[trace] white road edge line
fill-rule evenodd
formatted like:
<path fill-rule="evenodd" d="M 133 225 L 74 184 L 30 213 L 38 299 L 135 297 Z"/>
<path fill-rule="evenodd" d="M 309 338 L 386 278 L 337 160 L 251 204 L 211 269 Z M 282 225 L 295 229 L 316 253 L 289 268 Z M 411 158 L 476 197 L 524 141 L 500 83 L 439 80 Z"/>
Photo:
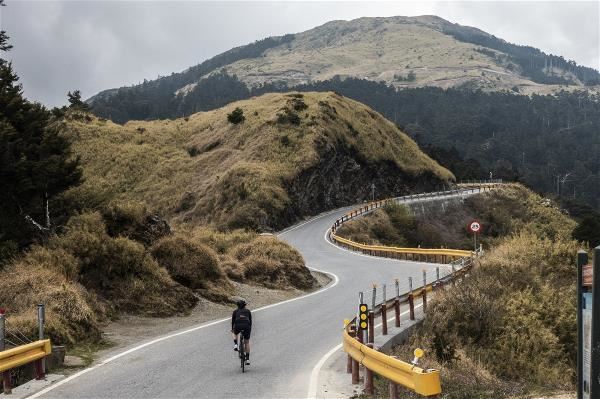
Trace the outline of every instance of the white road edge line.
<path fill-rule="evenodd" d="M 317 363 L 314 367 L 311 373 L 309 384 L 307 399 L 317 399 L 317 387 L 319 375 L 322 367 L 329 358 L 337 351 L 342 348 L 343 344 L 339 344 L 326 353 Z M 406 315 L 411 311 L 409 310 L 401 313 L 401 315 Z M 375 324 L 374 328 L 378 328 L 383 325 L 380 323 L 376 325 Z M 415 309 L 422 307 L 422 304 L 415 306 Z M 394 321 L 394 317 L 388 319 L 388 322 Z"/>
<path fill-rule="evenodd" d="M 137 346 L 104 360 L 98 364 L 80 371 L 50 386 L 27 397 L 30 399 L 35 399 L 71 381 L 76 378 L 122 357 L 168 339 L 192 332 L 230 320 L 230 318 L 224 318 L 204 324 L 182 331 L 158 338 Z M 326 286 L 316 291 L 299 297 L 293 298 L 280 302 L 264 306 L 260 308 L 253 310 L 253 312 L 263 311 L 278 306 L 313 296 L 319 294 L 336 286 L 339 282 L 338 276 L 333 273 L 328 272 L 314 268 L 308 267 L 311 270 L 329 275 L 333 278 L 333 282 Z"/>

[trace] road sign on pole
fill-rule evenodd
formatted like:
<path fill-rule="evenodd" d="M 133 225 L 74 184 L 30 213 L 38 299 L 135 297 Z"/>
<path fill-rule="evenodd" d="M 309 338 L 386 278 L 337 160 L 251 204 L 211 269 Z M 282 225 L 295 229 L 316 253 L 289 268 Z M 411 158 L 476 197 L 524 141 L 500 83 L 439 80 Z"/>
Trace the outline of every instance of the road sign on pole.
<path fill-rule="evenodd" d="M 470 222 L 469 226 L 469 230 L 473 233 L 475 233 L 475 234 L 480 232 L 481 228 L 482 227 L 480 222 L 476 220 L 474 220 Z"/>
<path fill-rule="evenodd" d="M 474 220 L 469 223 L 468 228 L 473 234 L 474 238 L 474 250 L 477 251 L 477 235 L 481 230 L 482 226 L 480 222 L 476 220 Z"/>

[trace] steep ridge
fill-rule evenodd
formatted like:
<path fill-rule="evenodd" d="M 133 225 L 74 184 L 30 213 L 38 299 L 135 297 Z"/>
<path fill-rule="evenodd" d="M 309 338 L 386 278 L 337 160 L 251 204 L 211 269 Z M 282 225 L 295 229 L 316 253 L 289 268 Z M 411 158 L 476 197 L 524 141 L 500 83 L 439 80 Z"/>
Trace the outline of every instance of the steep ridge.
<path fill-rule="evenodd" d="M 459 87 L 488 90 L 511 90 L 516 88 L 522 93 L 547 93 L 559 90 L 562 85 L 579 88 L 600 83 L 600 74 L 596 70 L 578 65 L 559 56 L 550 55 L 532 47 L 512 44 L 475 28 L 454 24 L 436 16 L 398 17 L 385 18 L 361 18 L 350 21 L 332 21 L 304 32 L 277 37 L 271 37 L 227 51 L 187 70 L 134 86 L 104 91 L 88 100 L 96 114 L 121 122 L 129 120 L 174 117 L 220 107 L 230 101 L 250 97 L 250 89 L 255 94 L 330 80 L 336 77 L 365 79 L 374 82 L 383 82 L 396 88 L 431 86 L 446 88 Z"/>
<path fill-rule="evenodd" d="M 138 200 L 176 223 L 211 223 L 221 229 L 248 228 L 265 230 L 281 228 L 302 217 L 335 207 L 362 201 L 370 197 L 373 183 L 378 197 L 432 188 L 453 180 L 454 176 L 420 151 L 417 145 L 392 123 L 362 104 L 333 93 L 293 93 L 289 94 L 270 94 L 231 104 L 221 109 L 171 121 L 129 122 L 123 126 L 101 119 L 89 118 L 72 118 L 67 123 L 66 134 L 73 139 L 75 153 L 81 157 L 86 183 L 72 191 L 72 196 L 89 203 L 111 200 Z M 238 107 L 243 113 L 243 121 L 234 125 L 227 119 Z"/>

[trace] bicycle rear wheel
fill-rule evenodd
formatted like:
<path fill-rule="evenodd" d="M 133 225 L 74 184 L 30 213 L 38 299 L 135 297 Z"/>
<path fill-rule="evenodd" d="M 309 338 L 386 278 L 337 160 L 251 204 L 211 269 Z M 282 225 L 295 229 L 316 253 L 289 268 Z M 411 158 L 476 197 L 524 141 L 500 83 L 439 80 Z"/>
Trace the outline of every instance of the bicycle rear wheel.
<path fill-rule="evenodd" d="M 245 357 L 246 359 L 245 350 L 245 341 L 243 337 L 243 332 L 241 335 L 240 333 L 240 338 L 239 343 L 240 341 L 239 350 L 239 354 L 241 363 L 241 367 L 243 374 L 245 371 Z"/>

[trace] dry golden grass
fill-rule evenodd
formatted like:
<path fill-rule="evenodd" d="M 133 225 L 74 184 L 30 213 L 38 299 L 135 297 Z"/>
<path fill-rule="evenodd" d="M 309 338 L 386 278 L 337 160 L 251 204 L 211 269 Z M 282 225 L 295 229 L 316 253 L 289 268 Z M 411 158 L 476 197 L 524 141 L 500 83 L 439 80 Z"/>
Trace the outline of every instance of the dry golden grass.
<path fill-rule="evenodd" d="M 319 162 L 321 152 L 328 148 L 353 148 L 359 157 L 369 162 L 391 162 L 411 177 L 424 176 L 429 173 L 439 180 L 452 180 L 453 175 L 421 152 L 417 145 L 390 122 L 364 105 L 332 93 L 303 93 L 301 100 L 309 107 L 297 112 L 301 124 L 277 123 L 278 116 L 284 108 L 292 109 L 299 100 L 294 95 L 272 94 L 234 103 L 220 109 L 171 121 L 129 122 L 123 126 L 95 119 L 88 123 L 72 120 L 67 123 L 66 134 L 74 141 L 73 151 L 81 157 L 85 181 L 83 185 L 71 191 L 70 196 L 89 206 L 124 200 L 140 202 L 177 223 L 213 223 L 220 228 L 261 228 L 278 225 L 292 204 L 287 189 L 302 172 Z M 227 115 L 238 107 L 244 111 L 245 121 L 235 126 L 227 121 Z"/>
<path fill-rule="evenodd" d="M 187 287 L 199 290 L 207 299 L 222 301 L 226 301 L 232 292 L 232 286 L 227 279 L 221 267 L 217 254 L 210 248 L 186 236 L 180 234 L 166 237 L 154 244 L 151 250 L 153 256 L 161 266 L 165 267 L 174 280 Z"/>
<path fill-rule="evenodd" d="M 352 77 L 384 82 L 400 87 L 410 87 L 430 85 L 448 88 L 474 80 L 482 88 L 510 90 L 515 85 L 521 85 L 529 92 L 557 90 L 558 86 L 538 85 L 508 69 L 506 63 L 501 63 L 486 55 L 476 51 L 480 46 L 459 41 L 439 31 L 440 20 L 429 16 L 414 17 L 361 18 L 350 21 L 334 21 L 296 35 L 293 41 L 268 50 L 263 57 L 244 59 L 223 67 L 229 74 L 237 76 L 249 85 L 285 81 L 291 86 L 311 81 L 328 80 L 335 76 Z M 416 75 L 416 82 L 399 81 L 395 75 L 406 77 L 412 70 Z"/>
<path fill-rule="evenodd" d="M 244 277 L 248 280 L 254 281 L 271 288 L 275 288 L 279 287 L 288 288 L 308 289 L 313 287 L 316 281 L 309 271 L 304 265 L 304 260 L 298 251 L 274 237 L 266 236 L 261 236 L 248 243 L 239 245 L 232 250 L 234 256 L 240 263 L 243 268 Z"/>

